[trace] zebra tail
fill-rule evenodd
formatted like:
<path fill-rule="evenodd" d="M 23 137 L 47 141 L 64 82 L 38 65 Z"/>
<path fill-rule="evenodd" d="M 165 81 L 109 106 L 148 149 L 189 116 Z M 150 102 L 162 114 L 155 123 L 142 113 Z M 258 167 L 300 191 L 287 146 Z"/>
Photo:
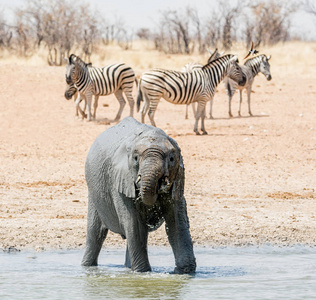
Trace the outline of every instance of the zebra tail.
<path fill-rule="evenodd" d="M 229 80 L 227 80 L 226 84 L 228 85 L 226 85 L 228 96 L 231 97 L 232 97 L 232 91 L 231 86 L 229 82 Z"/>
<path fill-rule="evenodd" d="M 141 80 L 140 80 L 138 85 L 137 88 L 137 112 L 139 112 L 140 108 L 141 101 L 143 101 L 143 97 L 142 92 L 140 88 L 141 84 Z"/>

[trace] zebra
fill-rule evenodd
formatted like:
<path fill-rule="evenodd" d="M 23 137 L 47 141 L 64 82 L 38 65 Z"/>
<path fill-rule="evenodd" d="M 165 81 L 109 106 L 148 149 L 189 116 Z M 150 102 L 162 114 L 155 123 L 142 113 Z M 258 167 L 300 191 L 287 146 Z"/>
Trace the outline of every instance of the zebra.
<path fill-rule="evenodd" d="M 76 106 L 76 111 L 75 116 L 78 117 L 79 117 L 79 115 L 78 113 L 79 111 L 83 119 L 87 117 L 87 114 L 85 114 L 86 106 L 86 99 L 84 95 L 80 94 L 74 83 L 69 84 L 71 85 L 66 84 L 66 89 L 64 95 L 67 100 L 74 98 L 75 108 Z M 84 101 L 84 110 L 82 110 L 79 104 L 83 101 L 82 100 Z M 92 63 L 87 63 L 87 66 L 90 67 L 92 66 Z M 67 57 L 65 60 L 68 61 Z"/>
<path fill-rule="evenodd" d="M 187 63 L 181 70 L 181 72 L 189 72 L 193 71 L 197 69 L 201 69 L 203 66 L 202 64 L 191 62 L 192 63 Z M 224 51 L 220 52 L 219 53 L 217 48 L 216 48 L 213 53 L 211 50 L 207 49 L 207 50 L 211 55 L 208 60 L 207 63 L 207 64 L 211 62 L 213 60 L 217 58 L 218 58 L 224 54 Z M 196 111 L 195 102 L 190 105 L 192 106 L 193 114 L 195 117 Z M 213 99 L 210 99 L 210 117 L 212 120 L 212 103 Z M 185 119 L 188 119 L 188 109 L 189 105 L 186 105 Z"/>
<path fill-rule="evenodd" d="M 154 69 L 143 73 L 140 79 L 138 87 L 137 104 L 137 112 L 140 108 L 140 103 L 144 97 L 145 102 L 141 114 L 141 120 L 144 124 L 145 116 L 147 112 L 152 125 L 156 126 L 154 119 L 154 115 L 160 99 L 162 97 L 169 102 L 176 104 L 189 104 L 194 102 L 198 102 L 197 112 L 195 116 L 194 132 L 199 136 L 198 125 L 199 118 L 201 121 L 201 129 L 203 134 L 207 134 L 204 124 L 205 114 L 205 106 L 207 101 L 214 96 L 216 87 L 226 75 L 235 80 L 241 85 L 245 84 L 246 79 L 242 72 L 240 67 L 237 62 L 237 56 L 231 55 L 225 55 L 216 59 L 202 67 L 191 72 L 182 72 L 160 69 Z"/>
<path fill-rule="evenodd" d="M 115 122 L 119 121 L 126 102 L 123 96 L 123 91 L 126 96 L 130 107 L 130 116 L 133 117 L 134 105 L 134 100 L 132 94 L 134 80 L 137 83 L 134 71 L 124 63 L 114 64 L 99 68 L 88 65 L 76 55 L 71 54 L 67 61 L 66 70 L 66 80 L 67 84 L 74 83 L 81 95 L 85 96 L 88 108 L 87 117 L 88 121 L 91 121 L 91 109 L 92 95 L 95 96 L 93 117 L 95 120 L 99 96 L 105 96 L 114 93 L 119 102 L 120 106 L 114 121 Z"/>
<path fill-rule="evenodd" d="M 87 114 L 85 114 L 86 104 L 86 99 L 84 95 L 80 94 L 74 83 L 73 83 L 69 85 L 67 83 L 66 89 L 64 95 L 67 100 L 74 99 L 76 110 L 75 116 L 78 117 L 79 117 L 79 115 L 78 113 L 79 111 L 83 119 L 87 117 Z M 80 104 L 83 99 L 84 103 L 84 110 L 82 110 L 79 104 Z"/>
<path fill-rule="evenodd" d="M 248 104 L 248 111 L 250 116 L 252 116 L 250 105 L 251 91 L 255 76 L 260 72 L 265 75 L 266 78 L 269 82 L 272 78 L 270 71 L 270 66 L 269 61 L 271 58 L 271 56 L 266 56 L 265 53 L 246 60 L 244 64 L 245 65 L 241 65 L 242 72 L 246 75 L 246 82 L 244 86 L 241 86 L 236 83 L 228 78 L 226 78 L 224 82 L 226 91 L 228 97 L 229 115 L 231 117 L 233 117 L 231 110 L 231 101 L 234 94 L 237 89 L 239 90 L 239 108 L 238 115 L 241 116 L 242 91 L 245 88 L 247 92 Z"/>

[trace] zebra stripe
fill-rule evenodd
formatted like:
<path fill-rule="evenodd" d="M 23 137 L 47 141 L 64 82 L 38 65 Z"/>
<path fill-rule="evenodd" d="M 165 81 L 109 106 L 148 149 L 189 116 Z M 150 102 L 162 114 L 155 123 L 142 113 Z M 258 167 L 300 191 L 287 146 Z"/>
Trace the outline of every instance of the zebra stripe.
<path fill-rule="evenodd" d="M 86 101 L 85 97 L 81 94 L 79 92 L 74 83 L 71 84 L 66 86 L 65 94 L 64 95 L 67 100 L 74 99 L 74 101 L 76 109 L 75 116 L 78 117 L 79 117 L 79 113 L 78 113 L 79 111 L 83 119 L 87 117 L 87 116 L 85 113 L 86 105 Z M 83 99 L 84 101 L 84 110 L 81 109 L 80 104 L 82 101 Z"/>
<path fill-rule="evenodd" d="M 198 102 L 198 107 L 195 119 L 194 131 L 199 134 L 197 127 L 199 119 L 201 118 L 201 128 L 203 134 L 207 134 L 204 127 L 205 111 L 204 109 L 207 101 L 213 97 L 216 87 L 223 78 L 227 75 L 240 84 L 244 84 L 245 79 L 237 62 L 237 56 L 231 55 L 225 55 L 207 64 L 200 69 L 195 70 L 191 72 L 180 72 L 160 69 L 156 69 L 143 73 L 138 87 L 137 110 L 139 110 L 141 101 L 144 97 L 145 103 L 142 110 L 142 122 L 144 123 L 145 115 L 147 111 L 152 125 L 155 126 L 154 115 L 158 104 L 161 97 L 174 104 L 189 104 L 194 102 Z"/>
<path fill-rule="evenodd" d="M 204 65 L 192 62 L 191 63 L 187 63 L 181 70 L 183 72 L 191 72 L 198 69 L 201 69 L 203 66 Z M 208 59 L 207 64 L 216 59 L 220 57 L 225 53 L 223 52 L 218 52 L 218 51 L 217 47 L 213 52 L 208 49 L 206 50 L 211 54 L 210 57 Z M 214 98 L 210 99 L 210 118 L 214 118 L 212 116 L 212 105 L 213 99 Z M 196 111 L 195 102 L 190 105 L 192 106 L 193 114 L 195 117 Z M 186 105 L 185 119 L 188 119 L 188 109 L 189 105 Z"/>
<path fill-rule="evenodd" d="M 239 90 L 239 108 L 238 115 L 241 116 L 242 91 L 245 88 L 247 92 L 248 108 L 249 115 L 252 116 L 251 107 L 250 108 L 251 94 L 252 87 L 254 80 L 255 76 L 260 72 L 265 75 L 266 78 L 269 82 L 272 78 L 270 71 L 270 67 L 269 60 L 272 56 L 267 56 L 263 54 L 249 59 L 241 66 L 242 71 L 246 77 L 246 82 L 244 86 L 240 86 L 235 82 L 229 79 L 230 78 L 225 79 L 225 85 L 226 91 L 228 98 L 229 112 L 229 116 L 232 117 L 231 108 L 231 101 L 234 94 L 237 89 Z"/>
<path fill-rule="evenodd" d="M 130 116 L 133 116 L 134 104 L 134 100 L 132 94 L 134 80 L 136 82 L 135 74 L 132 68 L 123 63 L 115 64 L 99 68 L 88 65 L 77 56 L 71 53 L 66 66 L 66 80 L 68 84 L 74 83 L 80 93 L 86 97 L 88 108 L 88 120 L 91 121 L 91 109 L 92 95 L 95 95 L 93 119 L 96 117 L 96 111 L 98 104 L 98 100 L 99 96 L 106 96 L 114 93 L 119 102 L 120 107 L 114 121 L 118 121 L 120 118 L 126 102 L 123 96 L 123 91 L 128 101 L 130 108 Z"/>

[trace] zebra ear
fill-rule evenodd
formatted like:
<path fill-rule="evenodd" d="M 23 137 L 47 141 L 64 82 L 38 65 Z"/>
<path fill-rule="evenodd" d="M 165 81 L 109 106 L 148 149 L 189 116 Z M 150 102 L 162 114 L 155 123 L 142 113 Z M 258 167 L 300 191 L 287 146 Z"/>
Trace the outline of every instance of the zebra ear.
<path fill-rule="evenodd" d="M 75 62 L 76 60 L 76 56 L 73 54 L 71 54 L 69 58 L 69 64 L 71 64 Z"/>
<path fill-rule="evenodd" d="M 270 55 L 268 56 L 267 57 L 267 61 L 271 59 L 271 55 Z"/>
<path fill-rule="evenodd" d="M 239 56 L 235 55 L 229 60 L 232 62 L 237 62 L 238 64 L 238 57 Z"/>

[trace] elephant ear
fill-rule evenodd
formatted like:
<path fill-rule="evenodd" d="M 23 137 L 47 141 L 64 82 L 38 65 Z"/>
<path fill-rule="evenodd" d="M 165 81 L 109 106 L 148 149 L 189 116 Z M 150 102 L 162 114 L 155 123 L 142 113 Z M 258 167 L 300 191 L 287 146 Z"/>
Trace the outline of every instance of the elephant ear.
<path fill-rule="evenodd" d="M 135 198 L 136 195 L 132 172 L 129 168 L 129 156 L 130 150 L 128 146 L 127 147 L 128 143 L 124 142 L 114 153 L 112 162 L 114 181 L 114 187 L 118 192 L 123 193 L 126 197 L 131 198 Z"/>
<path fill-rule="evenodd" d="M 183 162 L 181 154 L 180 157 L 179 166 L 178 168 L 176 176 L 173 183 L 172 192 L 172 199 L 176 200 L 174 201 L 179 201 L 183 198 L 184 192 L 184 167 Z"/>
<path fill-rule="evenodd" d="M 177 172 L 175 178 L 173 182 L 172 193 L 172 199 L 176 201 L 179 201 L 183 199 L 184 191 L 184 179 L 185 175 L 184 170 L 183 159 L 181 153 L 181 151 L 176 141 L 171 138 L 169 138 L 169 140 L 172 144 L 178 153 L 179 164 Z"/>

